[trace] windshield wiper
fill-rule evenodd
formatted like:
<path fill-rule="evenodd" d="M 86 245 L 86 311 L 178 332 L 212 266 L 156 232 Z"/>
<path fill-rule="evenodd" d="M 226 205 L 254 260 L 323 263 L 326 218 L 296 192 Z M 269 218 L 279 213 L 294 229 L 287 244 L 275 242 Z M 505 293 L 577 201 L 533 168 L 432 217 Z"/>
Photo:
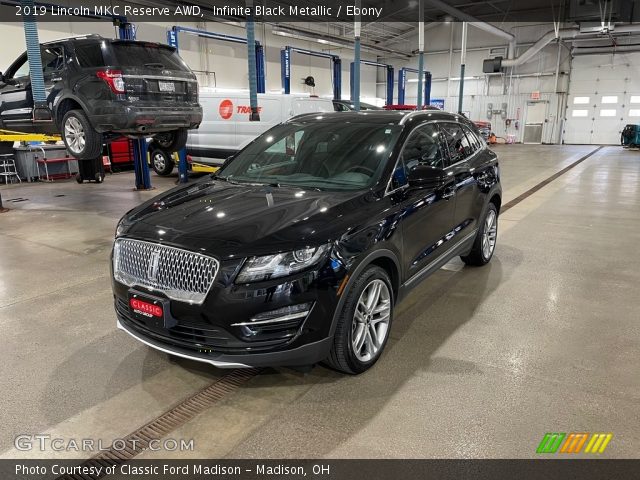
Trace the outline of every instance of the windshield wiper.
<path fill-rule="evenodd" d="M 231 180 L 232 175 L 225 176 L 219 175 L 215 174 L 212 174 L 212 179 L 216 180 L 220 180 L 236 185 L 238 185 L 242 183 L 234 180 Z"/>

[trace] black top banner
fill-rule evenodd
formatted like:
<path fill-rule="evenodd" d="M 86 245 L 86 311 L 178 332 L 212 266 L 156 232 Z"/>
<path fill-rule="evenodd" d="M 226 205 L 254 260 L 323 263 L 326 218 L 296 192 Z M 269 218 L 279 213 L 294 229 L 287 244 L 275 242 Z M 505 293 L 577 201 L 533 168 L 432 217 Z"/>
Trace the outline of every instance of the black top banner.
<path fill-rule="evenodd" d="M 163 22 L 174 24 L 206 20 L 215 21 L 244 21 L 250 17 L 259 22 L 353 22 L 359 20 L 364 23 L 377 22 L 394 22 L 417 23 L 419 19 L 419 9 L 422 8 L 425 22 L 489 21 L 494 23 L 519 22 L 587 21 L 600 22 L 632 22 L 640 13 L 640 7 L 634 8 L 636 0 L 608 0 L 606 9 L 601 8 L 598 2 L 585 2 L 581 0 L 520 0 L 481 2 L 455 2 L 451 0 L 227 0 L 160 1 L 156 2 L 129 0 L 123 3 L 116 0 L 68 0 L 34 1 L 32 6 L 23 6 L 19 0 L 0 0 L 0 22 L 22 22 L 25 16 L 30 16 L 39 22 L 66 21 L 80 22 L 110 19 L 120 22 L 124 21 L 132 23 L 148 21 Z"/>

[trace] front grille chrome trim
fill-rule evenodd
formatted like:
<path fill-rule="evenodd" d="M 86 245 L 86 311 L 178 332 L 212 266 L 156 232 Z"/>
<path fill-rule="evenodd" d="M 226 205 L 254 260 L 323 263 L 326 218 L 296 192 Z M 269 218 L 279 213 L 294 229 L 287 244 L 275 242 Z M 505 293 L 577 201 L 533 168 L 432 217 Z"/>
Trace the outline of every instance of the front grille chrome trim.
<path fill-rule="evenodd" d="M 127 238 L 117 238 L 114 245 L 113 266 L 115 280 L 129 287 L 137 286 L 152 291 L 160 292 L 173 300 L 195 304 L 202 304 L 213 284 L 219 269 L 219 261 L 213 257 L 190 251 L 157 243 L 149 242 Z"/>

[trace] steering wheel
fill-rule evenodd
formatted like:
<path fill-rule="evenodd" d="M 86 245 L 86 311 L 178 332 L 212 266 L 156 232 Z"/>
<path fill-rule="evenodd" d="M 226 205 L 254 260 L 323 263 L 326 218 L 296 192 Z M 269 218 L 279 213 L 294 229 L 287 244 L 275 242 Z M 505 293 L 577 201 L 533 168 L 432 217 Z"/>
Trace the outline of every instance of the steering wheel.
<path fill-rule="evenodd" d="M 371 176 L 375 175 L 375 170 L 372 169 L 368 167 L 361 165 L 356 165 L 354 166 L 349 168 L 345 173 L 361 171 L 363 173 L 371 177 Z"/>

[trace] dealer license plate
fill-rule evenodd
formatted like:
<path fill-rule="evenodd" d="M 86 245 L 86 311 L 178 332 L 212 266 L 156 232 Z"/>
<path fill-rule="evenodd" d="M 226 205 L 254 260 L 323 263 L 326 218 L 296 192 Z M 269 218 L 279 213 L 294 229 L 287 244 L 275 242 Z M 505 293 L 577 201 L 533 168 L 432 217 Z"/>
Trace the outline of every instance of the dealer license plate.
<path fill-rule="evenodd" d="M 175 83 L 173 82 L 159 81 L 158 83 L 159 91 L 164 92 L 175 92 Z"/>

